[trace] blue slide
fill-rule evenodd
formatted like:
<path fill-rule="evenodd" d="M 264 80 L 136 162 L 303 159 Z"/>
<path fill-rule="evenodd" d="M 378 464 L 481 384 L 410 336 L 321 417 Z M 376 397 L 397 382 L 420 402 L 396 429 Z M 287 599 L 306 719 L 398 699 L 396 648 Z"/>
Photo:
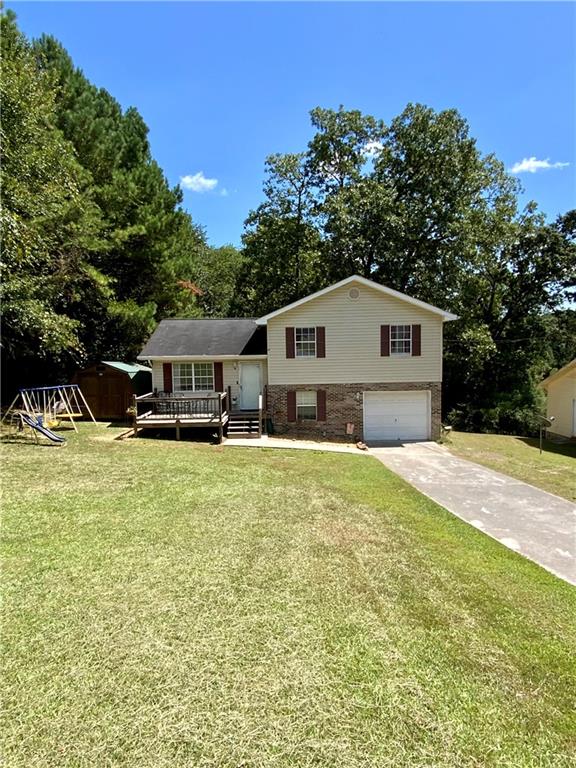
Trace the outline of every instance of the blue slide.
<path fill-rule="evenodd" d="M 65 438 L 58 435 L 43 426 L 40 420 L 35 420 L 26 414 L 20 414 L 25 423 L 33 429 L 34 429 L 53 442 L 58 443 L 64 443 L 66 442 Z"/>

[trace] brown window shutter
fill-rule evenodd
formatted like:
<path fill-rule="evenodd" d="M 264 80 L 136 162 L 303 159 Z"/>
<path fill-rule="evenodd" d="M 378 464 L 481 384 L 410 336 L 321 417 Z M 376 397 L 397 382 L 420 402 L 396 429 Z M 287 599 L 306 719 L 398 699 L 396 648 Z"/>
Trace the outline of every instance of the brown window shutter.
<path fill-rule="evenodd" d="M 287 422 L 296 422 L 296 391 L 292 390 L 287 390 Z"/>
<path fill-rule="evenodd" d="M 325 327 L 316 327 L 316 358 L 325 358 L 326 354 L 325 349 Z"/>
<path fill-rule="evenodd" d="M 295 358 L 295 331 L 294 327 L 285 327 L 286 341 L 286 358 Z"/>
<path fill-rule="evenodd" d="M 421 324 L 413 324 L 412 327 L 412 356 L 421 356 Z"/>
<path fill-rule="evenodd" d="M 317 390 L 317 421 L 326 421 L 326 390 Z"/>
<path fill-rule="evenodd" d="M 165 392 L 172 393 L 172 363 L 163 363 L 163 388 Z"/>
<path fill-rule="evenodd" d="M 380 342 L 381 350 L 380 352 L 381 356 L 390 356 L 390 325 L 381 325 Z"/>
<path fill-rule="evenodd" d="M 223 372 L 223 362 L 214 362 L 214 385 L 215 391 L 220 393 L 224 391 Z"/>

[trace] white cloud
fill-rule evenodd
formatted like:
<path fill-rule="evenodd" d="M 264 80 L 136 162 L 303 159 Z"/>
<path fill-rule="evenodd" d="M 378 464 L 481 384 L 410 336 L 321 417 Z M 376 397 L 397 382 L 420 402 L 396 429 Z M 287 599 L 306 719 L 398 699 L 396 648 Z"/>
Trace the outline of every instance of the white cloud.
<path fill-rule="evenodd" d="M 363 153 L 366 157 L 373 158 L 379 155 L 383 148 L 382 142 L 377 141 L 371 141 L 367 142 L 363 149 Z"/>
<path fill-rule="evenodd" d="M 220 196 L 225 197 L 229 196 L 229 193 L 227 189 L 226 188 L 222 188 L 220 191 Z"/>
<path fill-rule="evenodd" d="M 194 192 L 203 193 L 215 189 L 218 183 L 218 179 L 205 177 L 203 171 L 200 171 L 193 175 L 186 175 L 180 178 L 180 183 L 183 188 Z"/>
<path fill-rule="evenodd" d="M 551 163 L 549 159 L 539 160 L 534 156 L 529 158 L 525 158 L 520 162 L 516 162 L 509 170 L 512 174 L 529 173 L 535 173 L 540 170 L 559 169 L 566 167 L 570 164 L 566 162 L 559 162 Z"/>

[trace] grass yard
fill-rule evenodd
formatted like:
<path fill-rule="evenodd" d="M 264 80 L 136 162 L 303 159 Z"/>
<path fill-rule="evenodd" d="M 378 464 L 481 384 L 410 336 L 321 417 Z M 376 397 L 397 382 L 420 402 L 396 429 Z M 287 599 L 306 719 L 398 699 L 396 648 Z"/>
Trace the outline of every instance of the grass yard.
<path fill-rule="evenodd" d="M 550 441 L 543 441 L 543 453 L 539 454 L 539 439 L 499 435 L 452 432 L 445 443 L 451 452 L 458 456 L 478 463 L 531 484 L 542 489 L 572 501 L 576 500 L 576 443 L 554 443 Z"/>
<path fill-rule="evenodd" d="M 3 749 L 6 768 L 95 768 L 117 766 L 139 768 L 319 768 L 565 767 L 574 766 L 576 590 L 453 516 L 419 494 L 371 457 L 313 452 L 231 448 L 149 439 L 114 441 L 120 430 L 86 424 L 63 448 L 16 444 L 3 445 Z"/>

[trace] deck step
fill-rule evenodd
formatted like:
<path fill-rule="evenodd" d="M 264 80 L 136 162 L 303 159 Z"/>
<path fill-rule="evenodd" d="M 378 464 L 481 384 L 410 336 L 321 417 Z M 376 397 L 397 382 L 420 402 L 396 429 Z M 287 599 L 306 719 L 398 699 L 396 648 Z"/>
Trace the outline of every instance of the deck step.
<path fill-rule="evenodd" d="M 260 435 L 260 415 L 258 411 L 237 411 L 230 413 L 227 426 L 227 435 L 229 439 L 238 438 L 258 438 Z"/>

